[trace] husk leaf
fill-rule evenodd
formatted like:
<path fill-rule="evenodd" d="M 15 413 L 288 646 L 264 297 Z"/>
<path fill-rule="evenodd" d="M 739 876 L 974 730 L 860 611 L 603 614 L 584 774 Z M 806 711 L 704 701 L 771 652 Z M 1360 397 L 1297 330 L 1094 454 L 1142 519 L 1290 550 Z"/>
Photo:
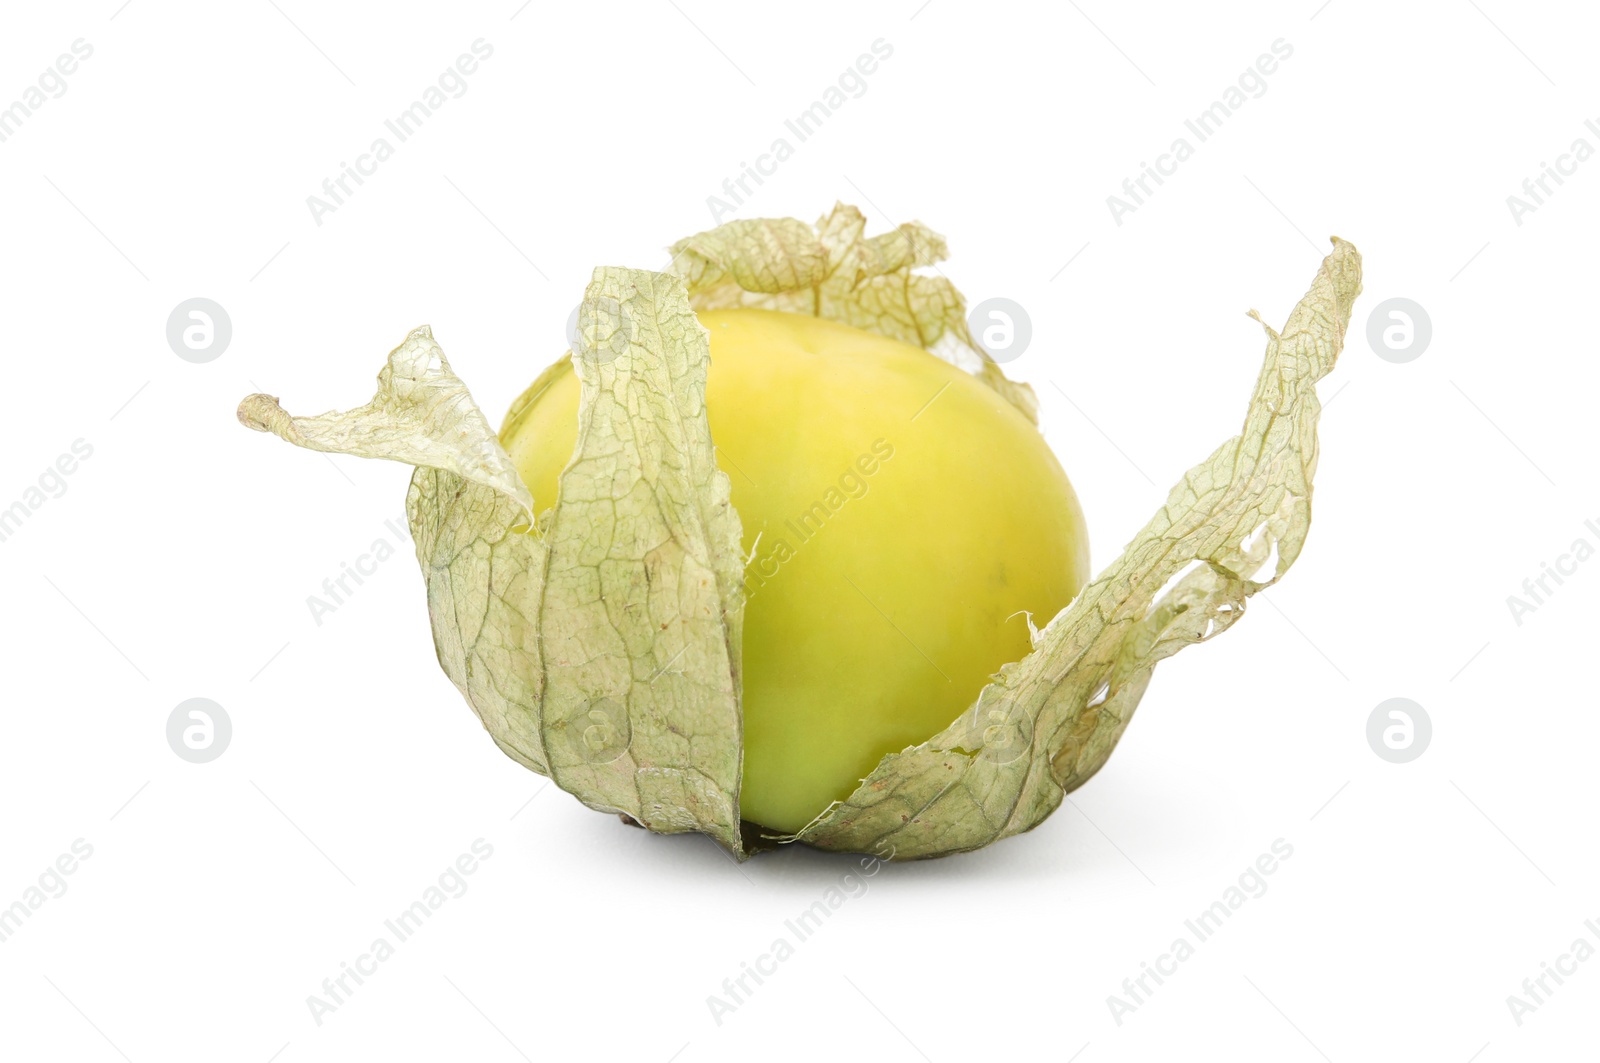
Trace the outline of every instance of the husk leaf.
<path fill-rule="evenodd" d="M 534 502 L 505 451 L 425 326 L 392 351 L 372 403 L 350 412 L 291 418 L 271 395 L 251 395 L 238 408 L 241 422 L 305 448 L 401 461 L 417 466 L 408 495 L 408 516 L 424 575 L 439 661 L 504 751 L 599 810 L 623 813 L 657 832 L 703 831 L 742 856 L 738 804 L 741 741 L 738 695 L 742 613 L 735 602 L 742 574 L 739 521 L 729 501 L 729 481 L 715 467 L 703 402 L 709 346 L 678 279 L 666 274 L 602 267 L 585 293 L 574 364 L 582 386 L 578 446 L 561 479 L 560 502 L 536 525 Z"/>

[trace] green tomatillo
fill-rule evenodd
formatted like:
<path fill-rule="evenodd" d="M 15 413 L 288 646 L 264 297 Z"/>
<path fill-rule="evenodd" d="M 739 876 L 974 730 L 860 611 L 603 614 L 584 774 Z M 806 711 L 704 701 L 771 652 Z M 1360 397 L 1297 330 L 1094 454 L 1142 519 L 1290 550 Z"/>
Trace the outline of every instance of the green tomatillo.
<path fill-rule="evenodd" d="M 904 860 L 972 850 L 1036 826 L 1107 761 L 1162 660 L 1237 623 L 1248 598 L 1287 573 L 1306 542 L 1317 450 L 1317 382 L 1333 368 L 1362 281 L 1357 250 L 1339 238 L 1281 332 L 1267 328 L 1267 352 L 1240 431 L 1189 470 L 1117 559 L 1088 582 L 1086 526 L 1069 482 L 1038 431 L 1032 390 L 1007 379 L 968 330 L 963 297 L 946 278 L 918 272 L 945 257 L 944 239 L 917 222 L 868 238 L 860 211 L 839 204 L 813 226 L 790 218 L 730 222 L 677 243 L 664 271 L 598 268 L 581 304 L 574 350 L 535 381 L 495 433 L 425 326 L 392 351 L 368 406 L 296 418 L 265 394 L 245 398 L 238 419 L 305 448 L 396 460 L 414 466 L 407 502 L 439 662 L 503 752 L 590 805 L 661 832 L 703 831 L 739 857 L 785 841 Z M 1159 357 L 1139 385 L 1159 386 Z"/>
<path fill-rule="evenodd" d="M 1024 657 L 1030 648 L 1028 616 L 1052 617 L 1068 604 L 1088 575 L 1088 548 L 1083 516 L 1062 468 L 1029 418 L 979 379 L 918 347 L 822 318 L 760 308 L 700 312 L 711 346 L 705 405 L 712 439 L 742 525 L 745 556 L 742 819 L 792 835 L 845 796 L 886 756 L 923 740 L 960 715 L 999 667 Z M 556 499 L 559 476 L 574 454 L 580 388 L 569 360 L 563 359 L 514 404 L 499 437 L 535 498 Z"/>

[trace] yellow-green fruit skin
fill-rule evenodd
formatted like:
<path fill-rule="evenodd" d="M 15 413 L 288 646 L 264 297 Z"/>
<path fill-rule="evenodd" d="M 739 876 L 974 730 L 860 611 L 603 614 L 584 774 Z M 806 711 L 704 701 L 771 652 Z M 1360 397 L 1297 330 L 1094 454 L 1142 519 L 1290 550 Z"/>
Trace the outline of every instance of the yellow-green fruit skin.
<path fill-rule="evenodd" d="M 995 672 L 1029 652 L 1028 613 L 1042 625 L 1071 601 L 1088 576 L 1088 543 L 1083 515 L 1068 478 L 1035 426 L 978 378 L 916 347 L 823 319 L 765 310 L 737 309 L 698 313 L 711 338 L 706 407 L 719 467 L 729 478 L 748 556 L 743 654 L 743 818 L 779 832 L 796 833 L 834 801 L 846 798 L 884 755 L 927 740 L 965 711 Z M 580 385 L 568 362 L 543 375 L 513 408 L 500 435 L 541 511 L 555 503 L 558 479 L 574 451 Z"/>

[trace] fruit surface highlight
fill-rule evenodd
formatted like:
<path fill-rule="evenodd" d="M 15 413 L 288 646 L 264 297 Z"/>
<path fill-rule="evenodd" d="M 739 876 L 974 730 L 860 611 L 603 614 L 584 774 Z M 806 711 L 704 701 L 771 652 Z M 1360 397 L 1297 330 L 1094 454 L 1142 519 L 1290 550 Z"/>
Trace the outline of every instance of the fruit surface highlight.
<path fill-rule="evenodd" d="M 820 318 L 768 310 L 732 309 L 698 313 L 711 338 L 706 407 L 719 468 L 729 476 L 746 556 L 743 698 L 744 755 L 740 807 L 742 818 L 773 830 L 796 833 L 834 801 L 846 797 L 885 755 L 930 738 L 967 709 L 992 674 L 1030 651 L 1028 614 L 1044 623 L 1072 600 L 1088 575 L 1087 535 L 1082 513 L 1068 478 L 1035 426 L 983 381 L 920 348 Z M 558 477 L 574 455 L 580 383 L 568 360 L 546 372 L 512 407 L 499 436 L 541 511 L 556 504 Z"/>

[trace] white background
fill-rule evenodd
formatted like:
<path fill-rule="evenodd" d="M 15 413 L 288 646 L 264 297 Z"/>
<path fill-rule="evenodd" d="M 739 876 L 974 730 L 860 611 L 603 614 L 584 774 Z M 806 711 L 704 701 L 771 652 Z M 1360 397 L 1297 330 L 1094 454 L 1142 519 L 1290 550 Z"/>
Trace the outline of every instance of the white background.
<path fill-rule="evenodd" d="M 75 5 L 9 5 L 0 39 L 0 104 L 15 99 L 81 37 L 94 53 L 0 148 L 5 403 L 0 508 L 17 501 L 78 438 L 94 452 L 0 549 L 5 577 L 0 906 L 19 899 L 78 838 L 94 851 L 0 948 L 0 1056 L 72 1060 L 619 1059 L 991 1059 L 1541 1060 L 1593 1055 L 1600 962 L 1586 962 L 1518 1025 L 1506 1001 L 1600 919 L 1591 597 L 1600 591 L 1600 561 L 1587 561 L 1518 625 L 1506 602 L 1600 518 L 1593 470 L 1598 160 L 1585 163 L 1519 225 L 1505 201 L 1600 118 L 1594 14 L 1577 5 L 1337 0 L 1291 4 L 930 3 L 763 5 L 695 1 L 331 5 L 101 0 Z M 1264 347 L 1248 307 L 1280 326 L 1336 232 L 1362 249 L 1367 277 L 1339 367 L 1327 380 L 1314 531 L 1299 565 L 1228 635 L 1164 664 L 1110 765 L 1040 829 L 973 855 L 884 868 L 720 1027 L 705 1002 L 851 866 L 847 859 L 791 849 L 737 867 L 703 837 L 658 838 L 588 810 L 498 753 L 436 664 L 409 543 L 319 627 L 305 601 L 401 517 L 407 468 L 299 452 L 235 423 L 237 399 L 262 388 L 301 414 L 365 403 L 387 350 L 426 321 L 492 420 L 564 345 L 563 325 L 595 264 L 659 265 L 665 244 L 713 224 L 707 202 L 880 37 L 894 54 L 736 213 L 815 219 L 839 199 L 866 210 L 873 232 L 918 217 L 950 238 L 949 275 L 972 300 L 1003 294 L 1031 311 L 1033 345 L 1007 369 L 1038 388 L 1046 432 L 1084 500 L 1097 568 L 1111 560 L 1183 471 L 1237 429 Z M 316 224 L 305 202 L 480 37 L 494 56 L 343 205 Z M 1281 37 L 1294 54 L 1142 207 L 1116 224 L 1105 202 Z M 306 1003 L 480 837 L 494 853 L 423 929 L 319 1025 Z M 1107 1003 L 1280 837 L 1294 853 L 1241 910 L 1119 1025 Z M 1391 765 L 1368 748 L 1365 722 L 1378 702 L 1403 695 L 1426 707 L 1434 739 L 1419 760 Z M 211 764 L 188 764 L 167 747 L 166 718 L 190 697 L 214 698 L 233 720 L 232 744 Z M 1390 364 L 1367 345 L 1367 314 L 1391 296 L 1417 300 L 1432 318 L 1433 342 L 1415 362 Z M 234 337 L 214 362 L 180 361 L 164 337 L 169 312 L 196 295 L 226 307 Z"/>

